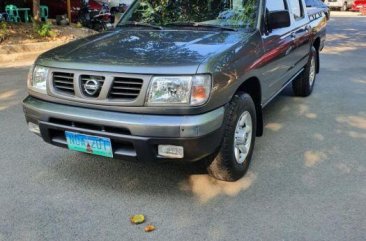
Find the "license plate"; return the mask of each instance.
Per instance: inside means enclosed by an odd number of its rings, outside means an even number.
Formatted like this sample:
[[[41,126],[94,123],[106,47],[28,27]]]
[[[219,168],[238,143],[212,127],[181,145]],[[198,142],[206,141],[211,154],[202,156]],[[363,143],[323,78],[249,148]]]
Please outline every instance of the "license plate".
[[[102,156],[109,157],[113,158],[113,154],[111,142],[109,138],[94,136],[77,133],[66,131],[65,130],[65,135],[67,142],[68,148],[71,150],[87,153]]]

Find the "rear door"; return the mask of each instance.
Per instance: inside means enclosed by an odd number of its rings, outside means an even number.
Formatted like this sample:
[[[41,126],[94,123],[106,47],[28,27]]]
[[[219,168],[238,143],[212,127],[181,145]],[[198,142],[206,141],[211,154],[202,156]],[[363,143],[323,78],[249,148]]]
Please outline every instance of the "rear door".
[[[262,58],[265,63],[264,67],[262,69],[261,74],[262,74],[261,78],[266,86],[267,87],[262,89],[264,90],[263,96],[263,100],[266,101],[268,100],[280,90],[285,82],[290,78],[289,74],[289,70],[291,67],[291,55],[294,48],[294,41],[292,35],[293,26],[284,28],[276,29],[269,33],[263,33],[262,37],[263,41],[264,51],[264,55]],[[271,11],[288,10],[288,5],[286,0],[266,0],[266,7],[267,11]]]
[[[306,8],[304,0],[288,0],[292,22],[292,29],[291,36],[294,42],[294,47],[293,52],[290,59],[292,65],[289,72],[291,76],[295,75],[298,72],[306,65],[310,51],[311,41],[310,22],[308,17],[306,13]]]

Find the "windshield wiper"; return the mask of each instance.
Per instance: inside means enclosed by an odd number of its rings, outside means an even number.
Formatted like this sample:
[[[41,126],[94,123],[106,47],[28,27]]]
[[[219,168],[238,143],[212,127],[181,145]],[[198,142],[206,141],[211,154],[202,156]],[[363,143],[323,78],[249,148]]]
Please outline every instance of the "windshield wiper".
[[[174,23],[169,23],[163,26],[166,27],[176,26],[183,27],[197,27],[210,28],[214,28],[229,31],[239,31],[236,29],[219,25],[208,24],[204,24],[193,22],[172,22]]]
[[[155,29],[162,30],[163,28],[159,26],[146,23],[137,22],[133,21],[126,21],[128,22],[124,22],[117,25],[117,27],[132,27],[130,26],[135,27],[133,26],[140,27],[147,27]]]

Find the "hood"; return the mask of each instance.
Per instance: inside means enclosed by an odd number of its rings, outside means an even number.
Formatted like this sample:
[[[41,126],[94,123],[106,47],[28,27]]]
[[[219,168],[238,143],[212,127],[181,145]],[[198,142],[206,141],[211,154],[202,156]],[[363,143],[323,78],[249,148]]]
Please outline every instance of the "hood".
[[[120,29],[115,31],[96,35],[67,44],[45,53],[37,60],[41,64],[52,67],[69,68],[76,68],[106,71],[110,70],[114,71],[117,69],[122,72],[135,72],[141,73],[148,72],[150,73],[170,71],[174,68],[177,71],[194,73],[202,62],[211,56],[224,52],[231,48],[238,43],[245,40],[250,34],[242,32],[208,31],[196,31],[168,30],[156,31]]]

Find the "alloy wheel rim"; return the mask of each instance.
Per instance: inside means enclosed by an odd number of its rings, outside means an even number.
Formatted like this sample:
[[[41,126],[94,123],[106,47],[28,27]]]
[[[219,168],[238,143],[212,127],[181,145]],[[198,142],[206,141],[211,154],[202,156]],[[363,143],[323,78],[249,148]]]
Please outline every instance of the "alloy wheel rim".
[[[250,150],[252,139],[252,133],[253,129],[252,120],[251,114],[247,111],[243,112],[238,120],[235,131],[234,138],[234,148],[235,158],[238,164],[243,164],[247,158],[248,155]]]
[[[315,57],[312,57],[310,69],[310,73],[309,80],[310,87],[313,86],[316,74],[316,64]]]

